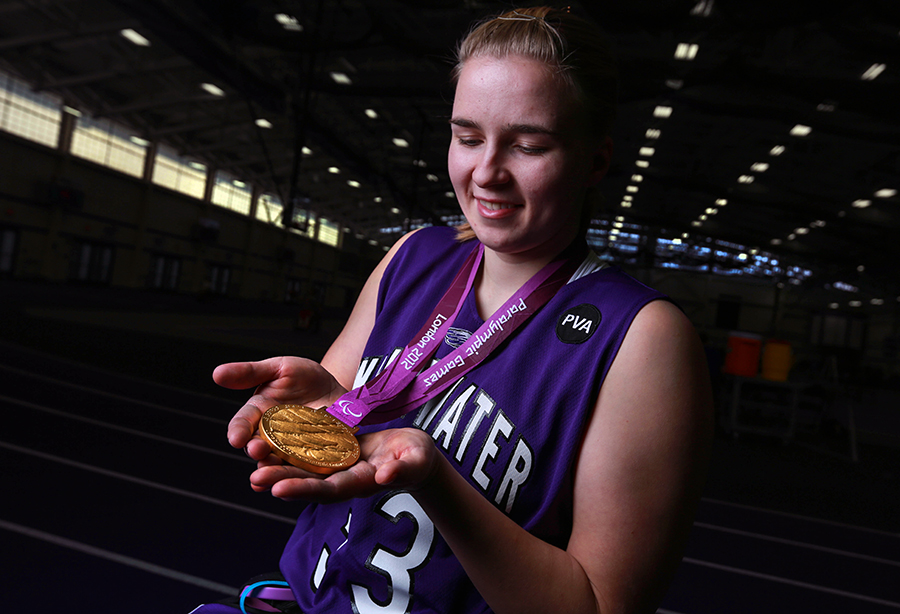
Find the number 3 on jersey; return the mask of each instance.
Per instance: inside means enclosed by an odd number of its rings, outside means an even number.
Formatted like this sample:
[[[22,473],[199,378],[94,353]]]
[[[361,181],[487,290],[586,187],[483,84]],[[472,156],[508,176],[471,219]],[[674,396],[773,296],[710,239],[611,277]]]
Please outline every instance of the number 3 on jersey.
[[[431,554],[435,536],[432,522],[412,496],[405,492],[394,492],[381,501],[375,511],[382,517],[396,525],[403,517],[413,523],[408,546],[404,552],[394,552],[382,546],[374,547],[366,562],[366,567],[384,577],[388,583],[388,600],[380,601],[373,597],[371,589],[357,584],[351,584],[354,613],[360,614],[403,614],[409,611],[413,595],[413,573],[427,562]],[[330,552],[326,545],[323,550],[312,581],[313,590],[317,588],[325,571]],[[348,525],[344,530],[346,536],[349,532]]]

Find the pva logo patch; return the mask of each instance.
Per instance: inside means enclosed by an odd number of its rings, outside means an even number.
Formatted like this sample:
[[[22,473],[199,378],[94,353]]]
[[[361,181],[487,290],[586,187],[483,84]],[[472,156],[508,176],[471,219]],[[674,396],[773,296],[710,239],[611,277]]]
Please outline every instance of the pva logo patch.
[[[556,333],[560,341],[569,344],[578,344],[587,341],[595,332],[601,322],[601,312],[592,304],[582,304],[566,311],[558,318]]]

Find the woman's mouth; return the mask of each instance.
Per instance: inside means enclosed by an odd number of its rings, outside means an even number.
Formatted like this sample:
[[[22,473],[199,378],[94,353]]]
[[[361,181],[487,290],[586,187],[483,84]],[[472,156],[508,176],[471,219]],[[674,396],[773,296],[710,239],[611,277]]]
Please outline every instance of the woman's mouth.
[[[476,199],[481,207],[489,211],[499,211],[503,210],[510,209],[520,206],[508,203],[492,202],[479,199]]]

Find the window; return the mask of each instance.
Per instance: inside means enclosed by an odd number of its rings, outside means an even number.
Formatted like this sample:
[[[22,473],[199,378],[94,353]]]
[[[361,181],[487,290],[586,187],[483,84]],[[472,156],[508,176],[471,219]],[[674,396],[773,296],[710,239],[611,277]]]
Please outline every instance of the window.
[[[57,147],[62,119],[62,101],[58,97],[48,94],[33,92],[25,82],[0,71],[0,129],[53,148]]]
[[[209,294],[227,295],[231,276],[231,271],[230,267],[218,265],[211,265],[207,282]]]
[[[336,247],[338,246],[340,238],[340,230],[338,224],[329,221],[322,217],[319,221],[318,241]]]
[[[162,290],[169,290],[173,291],[177,289],[181,266],[181,259],[176,257],[161,255],[156,255],[152,257],[149,278],[149,284],[151,288]]]
[[[229,174],[223,171],[219,171],[216,175],[215,186],[214,184],[211,201],[214,204],[248,216],[250,212],[252,192],[250,186],[244,182],[233,177]]]
[[[103,284],[110,283],[113,257],[113,250],[112,246],[91,242],[79,242],[76,246],[74,256],[72,260],[72,278],[78,281]]]
[[[126,128],[106,119],[93,119],[79,116],[73,133],[71,149],[72,154],[136,177],[142,177],[147,147],[132,141],[130,133]]]
[[[204,164],[180,156],[174,148],[159,144],[153,170],[152,181],[154,183],[196,198],[202,200],[204,197],[208,171]]]
[[[0,275],[12,275],[14,264],[14,257],[16,252],[17,238],[17,232],[11,229],[0,229]]]
[[[277,196],[269,194],[262,194],[258,201],[256,214],[256,218],[265,222],[277,225],[282,225],[282,219],[283,206],[281,200]]]
[[[293,213],[293,218],[294,224],[291,228],[292,232],[314,239],[316,238],[316,213],[302,209],[295,209]]]

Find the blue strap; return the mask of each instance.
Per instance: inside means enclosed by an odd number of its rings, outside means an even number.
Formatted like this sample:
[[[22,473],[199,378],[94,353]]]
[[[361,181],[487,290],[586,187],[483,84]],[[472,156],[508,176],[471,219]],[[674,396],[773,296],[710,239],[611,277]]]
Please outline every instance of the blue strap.
[[[241,593],[239,604],[241,612],[245,614],[249,614],[245,608],[245,602],[248,597],[251,597],[253,592],[260,587],[272,586],[289,587],[289,583],[283,581],[268,580],[270,581],[261,581],[245,586]]]

